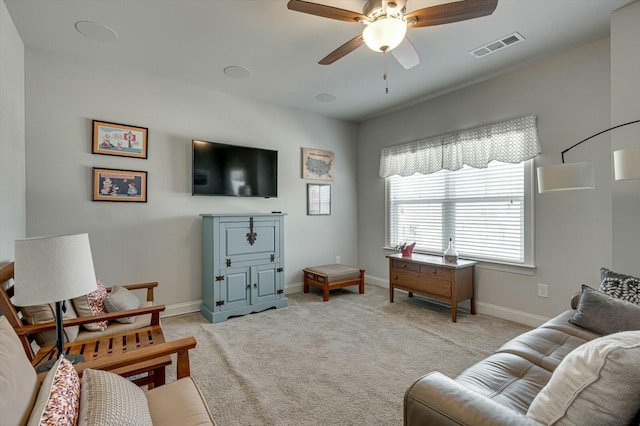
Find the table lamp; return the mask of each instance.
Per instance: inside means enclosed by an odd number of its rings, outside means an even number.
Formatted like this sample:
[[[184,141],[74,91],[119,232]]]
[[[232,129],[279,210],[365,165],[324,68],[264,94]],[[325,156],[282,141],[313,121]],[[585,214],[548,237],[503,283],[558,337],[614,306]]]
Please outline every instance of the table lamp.
[[[83,234],[52,236],[15,240],[15,269],[14,276],[15,284],[14,303],[18,306],[28,306],[55,303],[56,339],[57,359],[64,355],[63,311],[66,311],[65,300],[88,294],[97,289],[97,284],[88,235]],[[66,355],[67,359],[74,363],[82,362],[82,357],[78,355]],[[50,369],[55,360],[51,360],[43,366],[40,370]]]

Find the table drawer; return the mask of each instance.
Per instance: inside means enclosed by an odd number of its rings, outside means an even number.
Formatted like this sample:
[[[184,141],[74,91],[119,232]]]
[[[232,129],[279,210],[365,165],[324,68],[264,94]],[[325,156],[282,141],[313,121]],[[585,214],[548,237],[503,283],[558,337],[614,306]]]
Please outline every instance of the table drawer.
[[[451,297],[451,282],[426,276],[393,269],[390,278],[391,285],[400,287],[420,293],[427,293],[449,298]]]
[[[420,274],[428,277],[441,279],[446,280],[452,280],[453,276],[452,270],[449,269],[426,265],[420,265]]]
[[[392,268],[401,271],[407,271],[417,273],[421,272],[420,271],[420,266],[419,264],[401,260],[392,260]]]

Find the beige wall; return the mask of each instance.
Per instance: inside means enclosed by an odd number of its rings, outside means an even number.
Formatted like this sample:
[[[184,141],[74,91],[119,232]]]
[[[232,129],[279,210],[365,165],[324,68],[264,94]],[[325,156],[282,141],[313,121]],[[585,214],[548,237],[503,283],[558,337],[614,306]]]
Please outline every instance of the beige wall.
[[[611,25],[611,122],[612,126],[640,119],[640,2],[636,2],[612,13]],[[613,181],[612,205],[613,209],[613,266],[614,270],[640,277],[640,180]],[[640,124],[634,124],[611,131],[611,145],[612,151],[625,148],[640,147]]]
[[[453,92],[397,112],[370,120],[360,126],[358,146],[359,218],[359,260],[368,273],[386,283],[388,276],[383,247],[385,241],[384,180],[377,176],[380,148],[400,143],[527,115],[536,115],[542,152],[535,160],[536,166],[559,163],[561,151],[578,141],[608,126],[610,113],[609,40],[604,39],[559,55],[547,58],[524,68]],[[567,161],[594,161],[597,185],[596,190],[540,194],[535,195],[535,262],[537,267],[533,275],[497,271],[481,266],[476,272],[478,311],[531,324],[535,324],[568,308],[568,298],[584,284],[599,285],[599,266],[611,265],[611,202],[609,146],[607,138],[599,142],[584,146],[567,154]],[[549,298],[537,297],[537,283],[549,284]]]
[[[0,265],[13,260],[14,254],[14,241],[26,236],[25,158],[25,106],[24,83],[24,47],[3,0],[0,0]]]

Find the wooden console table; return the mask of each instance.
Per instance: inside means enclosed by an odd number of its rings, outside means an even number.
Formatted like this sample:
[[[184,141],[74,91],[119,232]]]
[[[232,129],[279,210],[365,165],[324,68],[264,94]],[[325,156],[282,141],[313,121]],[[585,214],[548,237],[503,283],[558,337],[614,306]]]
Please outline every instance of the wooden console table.
[[[91,361],[132,351],[153,345],[157,345],[165,342],[160,324],[89,340],[81,340],[64,344],[65,353],[82,355],[85,361]],[[171,358],[169,355],[130,365],[113,370],[112,372],[127,378],[141,374],[145,375],[132,381],[139,386],[148,385],[149,389],[158,386],[164,385],[166,380],[165,367],[171,364]],[[36,355],[32,364],[36,368],[48,361],[57,357],[56,351],[50,347],[45,347],[40,349]]]
[[[446,263],[442,257],[426,255],[414,254],[410,257],[403,257],[400,253],[386,256],[389,260],[389,279],[390,303],[394,302],[394,289],[406,290],[411,298],[415,293],[451,304],[452,312],[452,322],[456,322],[457,314],[457,302],[470,299],[472,316],[476,314],[475,303],[474,268],[477,261],[460,260],[456,263]]]

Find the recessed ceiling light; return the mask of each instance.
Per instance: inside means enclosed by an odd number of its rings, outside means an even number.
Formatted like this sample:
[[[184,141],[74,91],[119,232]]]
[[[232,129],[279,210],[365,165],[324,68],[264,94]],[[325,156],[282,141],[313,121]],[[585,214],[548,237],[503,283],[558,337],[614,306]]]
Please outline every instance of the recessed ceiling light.
[[[80,21],[75,24],[76,30],[85,36],[91,39],[99,41],[107,42],[111,42],[117,40],[118,36],[116,32],[110,28],[98,23],[90,21]]]
[[[223,69],[224,74],[232,78],[237,79],[248,79],[251,75],[251,71],[243,67],[239,66],[229,66]]]
[[[316,95],[315,99],[320,102],[331,102],[335,100],[337,98],[334,95],[326,93],[322,93],[317,95]]]

